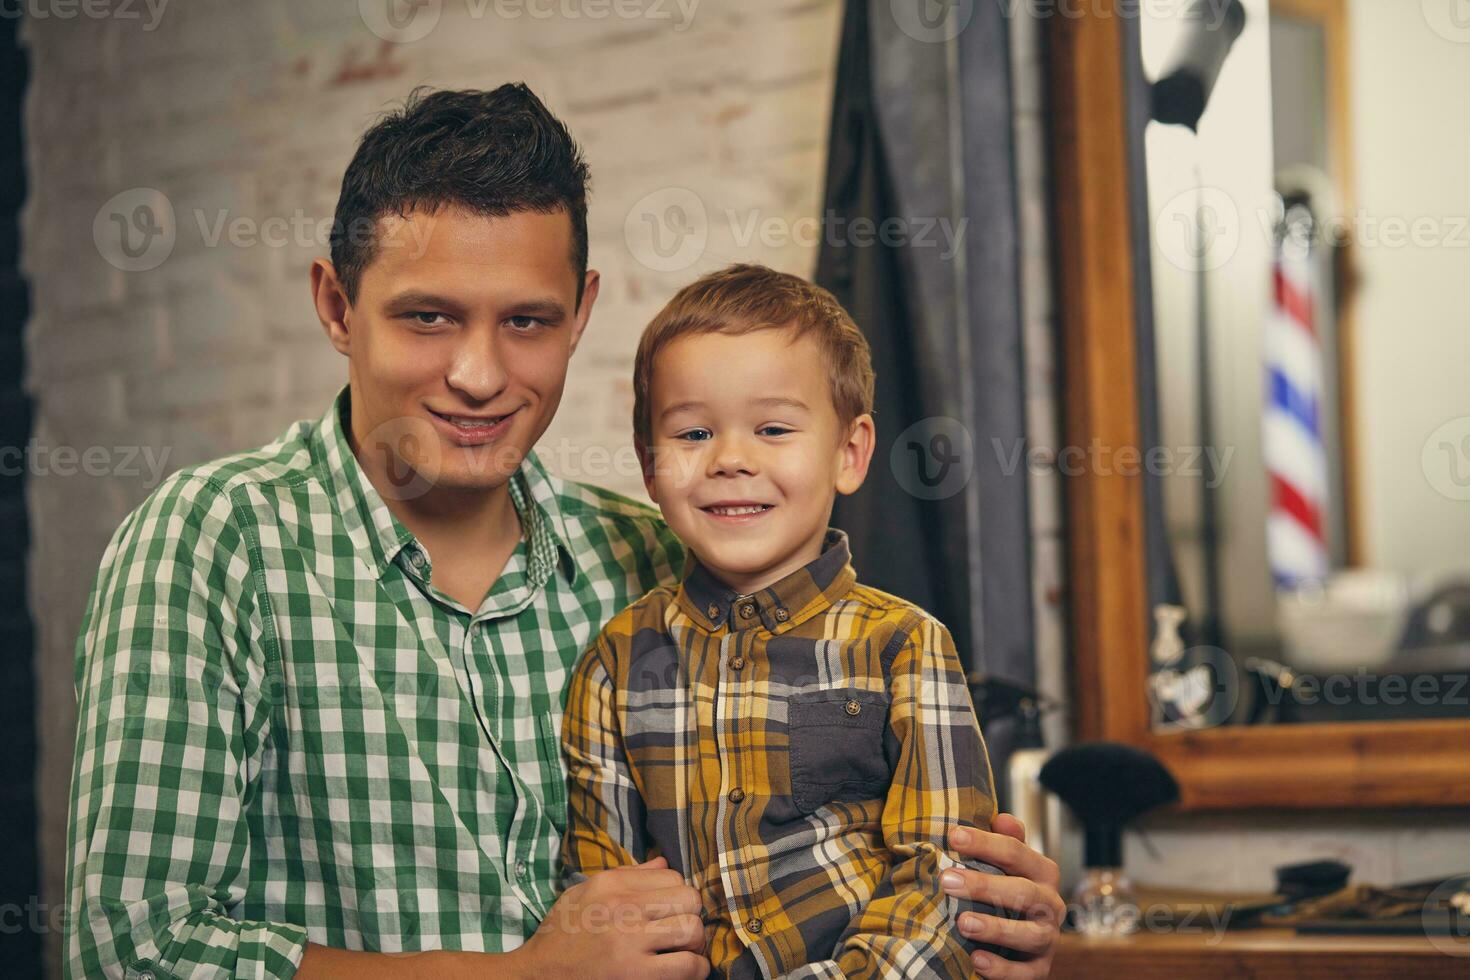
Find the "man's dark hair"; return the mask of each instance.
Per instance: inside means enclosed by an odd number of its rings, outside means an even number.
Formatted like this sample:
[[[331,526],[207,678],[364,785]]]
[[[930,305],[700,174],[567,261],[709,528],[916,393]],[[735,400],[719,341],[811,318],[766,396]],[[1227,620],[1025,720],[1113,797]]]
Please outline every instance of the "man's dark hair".
[[[526,211],[550,213],[565,209],[572,223],[572,253],[569,258],[577,277],[577,301],[580,305],[588,259],[586,202],[589,174],[582,153],[567,130],[526,85],[515,82],[490,91],[414,89],[399,110],[389,113],[365,132],[344,175],[331,233],[331,258],[349,301],[355,300],[362,273],[376,255],[376,222],[391,213],[402,216],[417,208],[433,213],[448,204],[491,217]]]

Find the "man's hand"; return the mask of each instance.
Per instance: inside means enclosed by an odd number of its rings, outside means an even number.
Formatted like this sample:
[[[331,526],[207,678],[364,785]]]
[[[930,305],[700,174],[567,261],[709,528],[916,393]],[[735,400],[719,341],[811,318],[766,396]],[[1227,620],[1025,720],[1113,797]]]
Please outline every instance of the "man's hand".
[[[1049,975],[1066,907],[1057,890],[1060,880],[1057,863],[1025,845],[1025,827],[1011,814],[998,814],[992,822],[992,832],[959,827],[949,833],[950,847],[963,856],[994,865],[1006,873],[1002,876],[961,869],[948,870],[940,877],[944,888],[952,895],[1020,912],[1023,918],[1013,920],[966,911],[959,918],[960,931],[967,937],[1022,953],[1019,960],[1007,960],[980,952],[972,954],[977,974],[987,980],[1043,980]]]
[[[567,890],[555,903],[533,937],[517,953],[519,975],[536,978],[575,977],[579,980],[704,980],[711,968],[704,954],[705,936],[698,893],[676,872],[667,869],[666,859],[658,858],[635,867],[620,868],[594,874],[588,880]]]

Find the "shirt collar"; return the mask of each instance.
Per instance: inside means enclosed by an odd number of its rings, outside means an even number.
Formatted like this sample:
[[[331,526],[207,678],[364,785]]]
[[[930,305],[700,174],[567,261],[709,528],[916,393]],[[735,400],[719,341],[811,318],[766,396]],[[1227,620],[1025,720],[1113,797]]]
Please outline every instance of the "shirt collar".
[[[775,634],[784,632],[824,610],[843,597],[855,585],[856,575],[851,563],[847,535],[841,530],[829,528],[824,539],[822,552],[817,558],[768,587],[748,595],[739,595],[718,579],[691,554],[688,573],[678,592],[678,601],[687,613],[704,628],[712,630],[725,626],[734,631],[760,626]]]
[[[395,517],[356,459],[346,432],[350,422],[350,389],[344,386],[316,427],[317,438],[312,445],[313,458],[351,541],[381,577],[403,549],[416,542],[413,533]],[[509,483],[511,498],[520,518],[528,551],[527,579],[536,586],[544,583],[551,570],[559,565],[569,584],[576,582],[576,565],[555,485],[534,453],[529,454]]]

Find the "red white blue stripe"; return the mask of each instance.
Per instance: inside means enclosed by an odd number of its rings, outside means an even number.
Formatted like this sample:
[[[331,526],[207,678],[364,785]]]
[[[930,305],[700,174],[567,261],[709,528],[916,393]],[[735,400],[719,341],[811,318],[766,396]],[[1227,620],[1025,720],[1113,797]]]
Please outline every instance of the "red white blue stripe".
[[[1287,235],[1276,251],[1273,304],[1264,331],[1266,369],[1263,452],[1271,495],[1267,526],[1267,545],[1271,569],[1278,587],[1291,588],[1326,578],[1330,567],[1327,531],[1328,480],[1322,421],[1325,373],[1322,349],[1316,327],[1314,267],[1310,250]]]

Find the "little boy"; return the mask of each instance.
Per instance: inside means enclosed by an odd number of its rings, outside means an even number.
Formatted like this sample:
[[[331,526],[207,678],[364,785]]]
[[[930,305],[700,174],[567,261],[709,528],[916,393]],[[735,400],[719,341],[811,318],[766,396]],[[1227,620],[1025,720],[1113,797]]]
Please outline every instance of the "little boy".
[[[709,957],[717,975],[732,977],[970,977],[970,948],[953,926],[954,904],[937,883],[940,872],[959,863],[945,851],[945,831],[956,822],[987,828],[994,812],[990,766],[956,653],[947,629],[922,609],[856,582],[844,533],[827,528],[835,495],[859,489],[874,449],[873,371],[866,339],[829,292],[793,276],[742,264],[706,277],[680,291],[645,329],[635,365],[635,438],[650,495],[691,555],[681,587],[656,589],[613,618],[583,658],[571,682],[563,727],[570,782],[569,827],[562,854],[567,879],[663,856],[703,897]]]

